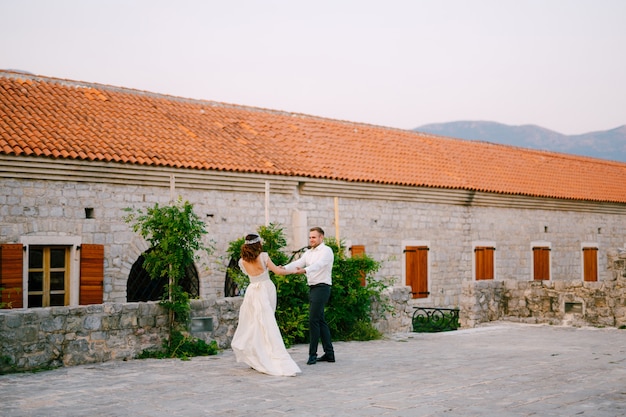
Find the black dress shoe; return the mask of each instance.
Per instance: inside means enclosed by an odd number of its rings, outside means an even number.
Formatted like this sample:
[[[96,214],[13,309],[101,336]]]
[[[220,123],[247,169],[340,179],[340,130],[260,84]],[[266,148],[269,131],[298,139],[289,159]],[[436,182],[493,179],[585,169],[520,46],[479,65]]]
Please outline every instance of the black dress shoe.
[[[307,365],[311,365],[316,364],[317,360],[318,360],[316,356],[309,356],[309,358],[307,362]]]
[[[324,362],[335,362],[335,359],[334,355],[329,355],[325,354],[319,358],[317,358],[317,361]]]

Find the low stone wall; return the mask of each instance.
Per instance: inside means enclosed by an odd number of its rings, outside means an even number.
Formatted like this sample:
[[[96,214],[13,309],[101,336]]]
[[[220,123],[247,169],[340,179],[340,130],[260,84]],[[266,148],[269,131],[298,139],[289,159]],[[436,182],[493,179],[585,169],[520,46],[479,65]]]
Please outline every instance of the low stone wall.
[[[167,311],[156,302],[139,302],[135,303],[110,303],[73,307],[55,307],[20,310],[0,310],[0,373],[16,370],[24,371],[45,367],[56,367],[134,358],[143,350],[160,348],[169,333]],[[191,300],[192,318],[207,317],[213,326],[212,331],[195,333],[193,335],[208,342],[215,340],[221,348],[228,347],[237,324],[239,307],[243,300],[238,298]]]
[[[191,300],[191,316],[192,320],[204,317],[210,321],[212,329],[208,331],[194,331],[193,336],[204,340],[208,343],[215,340],[220,348],[224,349],[229,347],[238,323],[238,318],[240,306],[243,301],[243,297],[235,297],[217,298],[213,298],[198,300]]]
[[[511,321],[519,321],[527,323],[545,323],[578,326],[585,326],[589,325],[602,327],[606,326],[617,327],[626,326],[626,287],[623,282],[610,281],[598,282],[539,282],[505,282],[506,290],[503,302],[503,319]]]
[[[503,313],[504,284],[500,281],[463,281],[459,310],[459,323],[462,328],[471,328],[481,323],[502,319]]]
[[[156,303],[132,303],[122,304],[115,303],[73,307],[56,307],[21,310],[0,310],[0,373],[13,369],[28,370],[44,367],[55,367],[133,358],[144,349],[160,347],[164,336],[167,332],[167,315],[165,310]]]
[[[462,327],[473,327],[480,323],[497,320],[517,321],[527,323],[542,323],[577,326],[598,326],[621,327],[626,326],[626,251],[621,251],[609,252],[609,279],[598,282],[564,281],[521,281],[513,280],[464,282],[462,288],[460,322]]]
[[[406,285],[401,287],[390,287],[385,290],[382,295],[386,301],[385,302],[391,307],[392,311],[383,311],[382,306],[377,303],[373,305],[373,312],[372,323],[374,327],[383,334],[390,335],[389,334],[410,332],[412,327],[411,322],[411,318],[413,313],[413,309],[408,302],[411,298],[411,288]]]

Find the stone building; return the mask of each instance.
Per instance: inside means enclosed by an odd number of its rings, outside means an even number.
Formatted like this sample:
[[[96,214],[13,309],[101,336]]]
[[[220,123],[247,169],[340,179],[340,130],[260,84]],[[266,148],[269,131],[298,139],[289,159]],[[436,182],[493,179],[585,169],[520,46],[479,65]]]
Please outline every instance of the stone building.
[[[206,223],[213,255],[201,257],[192,276],[192,285],[201,299],[223,299],[227,244],[269,222],[283,226],[291,250],[305,246],[309,226],[323,226],[328,237],[334,237],[382,262],[377,278],[390,280],[397,289],[409,288],[408,313],[414,305],[460,308],[464,325],[506,317],[523,320],[564,322],[567,313],[599,325],[626,325],[622,252],[626,242],[626,164],[622,163],[439,136],[300,114],[176,97],[118,87],[3,71],[0,75],[0,279],[3,300],[16,309],[141,301],[128,291],[140,258],[149,247],[123,220],[126,208],[138,209],[166,203],[179,196],[193,204],[196,212]]]

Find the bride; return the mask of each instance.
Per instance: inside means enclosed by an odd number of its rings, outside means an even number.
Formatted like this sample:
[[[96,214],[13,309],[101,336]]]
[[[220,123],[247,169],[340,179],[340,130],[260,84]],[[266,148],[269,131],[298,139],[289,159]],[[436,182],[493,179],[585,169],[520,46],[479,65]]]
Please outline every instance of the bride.
[[[268,269],[279,275],[286,275],[290,273],[274,264],[267,253],[262,251],[262,245],[261,238],[254,234],[248,234],[241,249],[240,269],[249,276],[250,282],[245,293],[243,302],[240,309],[238,326],[231,343],[237,362],[243,362],[260,372],[276,376],[294,376],[302,371],[287,352],[275,318],[275,312],[277,299],[276,288],[269,276]]]

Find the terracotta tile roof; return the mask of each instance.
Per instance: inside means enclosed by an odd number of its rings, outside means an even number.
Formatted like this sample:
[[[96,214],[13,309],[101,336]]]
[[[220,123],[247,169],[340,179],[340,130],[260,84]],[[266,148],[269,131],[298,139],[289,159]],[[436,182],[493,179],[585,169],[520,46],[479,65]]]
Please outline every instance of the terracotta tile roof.
[[[64,158],[210,170],[218,170],[333,179],[359,182],[462,189],[508,194],[626,203],[626,164],[596,159],[451,138],[292,113],[161,95],[129,89],[0,71],[0,154]]]

